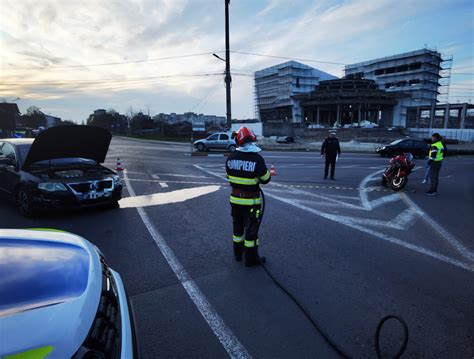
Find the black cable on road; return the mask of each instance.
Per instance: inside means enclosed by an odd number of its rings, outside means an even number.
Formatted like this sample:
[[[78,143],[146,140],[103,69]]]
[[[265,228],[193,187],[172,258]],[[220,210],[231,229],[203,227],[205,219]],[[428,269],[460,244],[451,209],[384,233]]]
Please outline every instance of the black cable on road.
[[[308,320],[334,351],[338,353],[343,358],[351,358],[351,356],[334,341],[331,337],[311,315],[307,309],[296,299],[294,295],[285,288],[275,277],[269,270],[265,264],[266,260],[263,260],[261,265],[264,270],[277,287],[281,289],[295,304],[302,312]],[[396,355],[393,356],[394,359],[399,359],[406,349],[409,337],[408,327],[405,321],[401,317],[393,315],[388,315],[379,322],[377,326],[374,338],[375,342],[374,344],[377,357],[379,359],[383,359],[380,348],[380,334],[384,325],[388,320],[393,319],[399,322],[403,329],[403,340],[400,348]],[[261,188],[260,191],[262,200],[261,211],[259,222],[257,226],[257,234],[262,222],[265,210],[265,196]]]

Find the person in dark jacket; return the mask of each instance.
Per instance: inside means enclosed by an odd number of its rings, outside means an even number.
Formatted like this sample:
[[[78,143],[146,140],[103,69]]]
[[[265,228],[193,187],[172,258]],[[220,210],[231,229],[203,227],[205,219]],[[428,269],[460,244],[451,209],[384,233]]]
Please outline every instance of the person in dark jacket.
[[[333,181],[334,179],[336,160],[338,156],[340,156],[341,152],[339,142],[337,138],[335,132],[330,132],[329,137],[325,139],[321,147],[321,157],[325,156],[325,166],[324,179],[327,179],[328,174],[329,166],[331,166],[331,173],[330,177]]]
[[[262,150],[255,144],[256,136],[252,131],[245,127],[241,127],[233,136],[238,146],[236,150],[229,155],[226,161],[226,172],[228,180],[232,188],[232,191],[230,196],[231,214],[233,218],[233,240],[234,256],[237,261],[241,261],[245,251],[245,265],[249,267],[258,265],[264,262],[264,257],[260,257],[258,251],[259,244],[258,231],[262,213],[261,210],[262,199],[260,193],[260,184],[266,184],[270,182],[271,176],[266,166],[264,159],[259,153]]]

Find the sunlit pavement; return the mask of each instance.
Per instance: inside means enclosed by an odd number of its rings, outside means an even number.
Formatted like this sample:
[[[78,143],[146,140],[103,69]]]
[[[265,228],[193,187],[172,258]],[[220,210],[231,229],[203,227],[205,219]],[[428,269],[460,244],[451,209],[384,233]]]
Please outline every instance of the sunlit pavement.
[[[426,186],[421,184],[422,168],[413,173],[405,190],[397,193],[379,186],[380,174],[388,160],[372,154],[342,154],[337,165],[336,181],[322,180],[323,162],[317,152],[270,152],[263,153],[268,166],[273,162],[278,173],[266,188],[266,211],[260,234],[261,251],[268,259],[268,268],[311,313],[338,344],[354,357],[374,357],[373,336],[378,320],[388,314],[397,314],[404,318],[409,326],[410,338],[405,357],[470,358],[474,352],[474,240],[474,157],[447,158],[440,173],[439,197],[423,196]],[[119,139],[114,139],[106,164],[113,168],[119,156],[127,171],[123,175],[127,188],[121,209],[49,214],[30,219],[21,218],[10,204],[0,203],[1,226],[14,228],[41,227],[59,228],[82,235],[101,248],[112,267],[121,273],[130,296],[137,323],[140,346],[144,358],[169,357],[219,357],[292,358],[337,357],[298,309],[271,281],[262,269],[245,267],[232,259],[231,220],[228,199],[229,189],[223,177],[225,156],[189,157],[189,144],[171,144]],[[400,338],[394,325],[386,330],[384,346],[395,353]],[[417,159],[417,166],[424,167],[424,161]]]

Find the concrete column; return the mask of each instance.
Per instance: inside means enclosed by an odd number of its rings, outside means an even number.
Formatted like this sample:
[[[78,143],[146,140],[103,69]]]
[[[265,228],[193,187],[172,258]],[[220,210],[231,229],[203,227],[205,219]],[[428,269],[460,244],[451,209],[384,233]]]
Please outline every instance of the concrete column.
[[[462,107],[461,114],[460,128],[463,129],[465,128],[465,121],[467,110],[467,103],[464,103]]]
[[[435,101],[432,101],[430,111],[430,125],[429,127],[431,132],[431,130],[433,125],[435,114]]]
[[[444,118],[444,127],[445,129],[448,128],[448,121],[450,116],[449,103],[447,103],[445,107]]]
[[[320,107],[318,104],[317,109],[317,116],[316,118],[317,124],[319,127],[320,121]]]
[[[361,105],[359,102],[358,111],[358,121],[357,121],[359,126],[360,126],[361,118]]]
[[[337,110],[336,121],[339,125],[340,123],[339,117],[340,115],[340,106],[341,105],[337,104]]]

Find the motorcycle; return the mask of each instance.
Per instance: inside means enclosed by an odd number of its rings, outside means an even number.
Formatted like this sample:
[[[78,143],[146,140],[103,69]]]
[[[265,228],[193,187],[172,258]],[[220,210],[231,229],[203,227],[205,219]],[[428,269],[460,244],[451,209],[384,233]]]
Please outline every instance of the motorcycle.
[[[389,184],[391,188],[395,191],[399,191],[405,187],[408,181],[408,176],[412,171],[415,165],[413,159],[413,155],[410,153],[403,153],[405,154],[398,155],[392,158],[389,163],[382,176],[382,185],[385,186]]]

